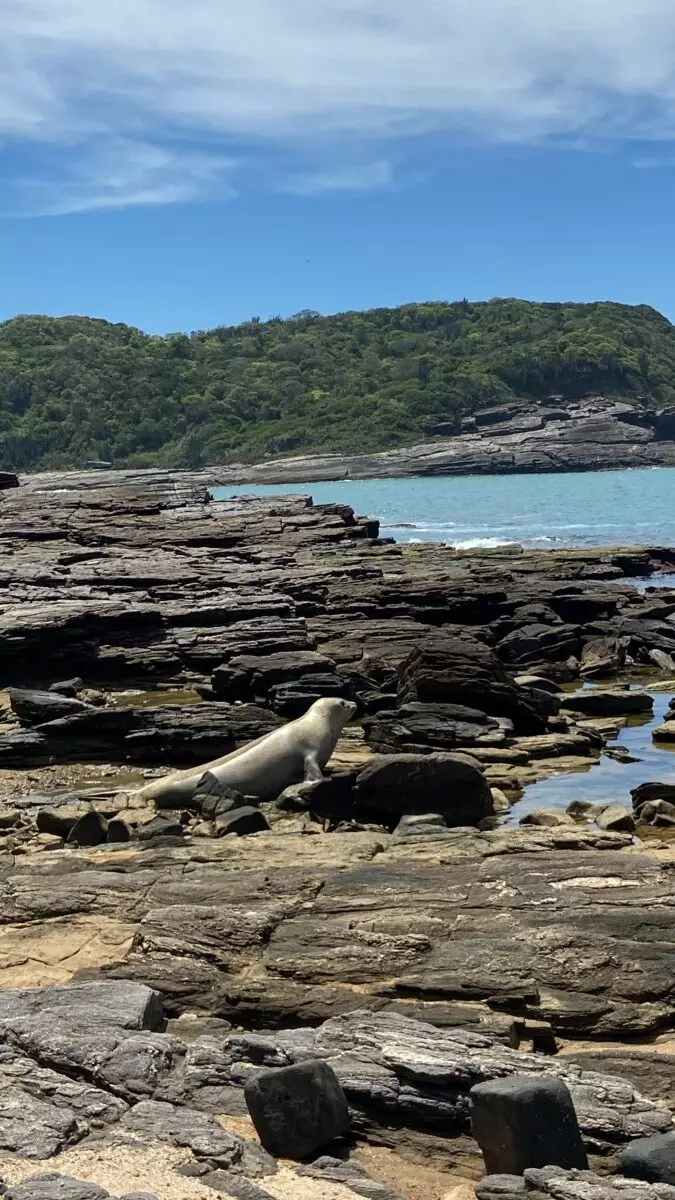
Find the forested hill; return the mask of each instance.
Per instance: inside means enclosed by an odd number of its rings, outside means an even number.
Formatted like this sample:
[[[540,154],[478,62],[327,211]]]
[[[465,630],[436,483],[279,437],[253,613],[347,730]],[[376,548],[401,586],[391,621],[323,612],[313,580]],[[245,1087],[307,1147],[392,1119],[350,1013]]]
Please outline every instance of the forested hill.
[[[518,397],[536,400],[551,394],[567,397],[596,393],[675,406],[675,328],[652,307],[614,304],[540,304],[516,300],[495,300],[483,303],[428,303],[324,317],[311,312],[186,335],[149,336],[132,327],[81,317],[20,316],[0,325],[0,467],[22,469],[80,466],[88,459],[105,459],[117,465],[194,465],[253,461],[295,450],[373,451],[422,439],[425,428],[438,422],[455,423],[479,409]]]

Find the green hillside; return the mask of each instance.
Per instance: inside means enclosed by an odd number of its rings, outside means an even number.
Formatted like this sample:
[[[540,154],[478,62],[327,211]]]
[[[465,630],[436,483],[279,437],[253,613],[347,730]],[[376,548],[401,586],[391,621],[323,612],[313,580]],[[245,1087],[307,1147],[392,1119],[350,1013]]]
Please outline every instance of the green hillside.
[[[80,317],[21,316],[0,325],[0,467],[20,469],[78,466],[91,457],[111,460],[117,465],[199,465],[254,460],[298,450],[373,451],[416,440],[431,421],[453,421],[502,400],[592,392],[675,404],[675,328],[651,307],[613,304],[539,304],[516,300],[495,300],[484,303],[426,303],[325,317],[311,313],[194,333],[152,338],[133,327]]]

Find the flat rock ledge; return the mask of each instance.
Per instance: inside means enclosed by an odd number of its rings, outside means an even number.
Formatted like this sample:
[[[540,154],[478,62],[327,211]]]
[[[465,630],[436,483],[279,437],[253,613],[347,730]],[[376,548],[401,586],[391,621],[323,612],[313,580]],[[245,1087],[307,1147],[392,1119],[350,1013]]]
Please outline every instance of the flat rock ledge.
[[[513,1073],[553,1074],[564,1080],[571,1091],[584,1141],[592,1152],[606,1155],[632,1139],[665,1132],[673,1123],[665,1104],[645,1098],[625,1080],[557,1060],[514,1050],[487,1036],[464,1030],[444,1030],[400,1015],[356,1011],[323,1023],[318,1028],[259,1033],[229,1032],[207,1033],[188,1041],[165,1027],[160,996],[145,986],[117,980],[0,993],[0,1149],[43,1162],[88,1138],[144,1139],[187,1149],[189,1159],[254,1178],[273,1173],[277,1165],[256,1142],[227,1132],[216,1117],[245,1115],[243,1085],[255,1070],[320,1059],[332,1066],[348,1098],[355,1136],[367,1137],[380,1126],[401,1124],[451,1137],[469,1134],[468,1092],[476,1082]]]
[[[546,1198],[553,1200],[675,1200],[675,1187],[661,1183],[649,1183],[619,1176],[613,1177],[600,1176],[589,1171],[572,1170],[566,1171],[554,1166],[540,1169],[527,1169],[523,1176],[499,1175],[487,1176],[476,1187],[476,1200],[542,1200]]]

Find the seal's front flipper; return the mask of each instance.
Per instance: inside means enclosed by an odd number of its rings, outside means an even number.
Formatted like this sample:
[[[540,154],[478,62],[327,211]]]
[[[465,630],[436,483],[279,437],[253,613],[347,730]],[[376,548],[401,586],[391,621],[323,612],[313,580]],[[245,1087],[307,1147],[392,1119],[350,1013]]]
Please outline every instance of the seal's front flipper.
[[[314,755],[306,755],[304,759],[304,775],[303,782],[319,782],[324,780],[324,776],[316,756]]]

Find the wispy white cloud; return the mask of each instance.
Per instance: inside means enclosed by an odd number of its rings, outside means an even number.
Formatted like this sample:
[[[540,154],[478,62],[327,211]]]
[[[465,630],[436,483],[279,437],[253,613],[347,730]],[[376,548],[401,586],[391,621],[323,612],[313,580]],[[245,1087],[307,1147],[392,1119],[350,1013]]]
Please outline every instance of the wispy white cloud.
[[[270,139],[304,146],[310,158],[312,145],[324,138],[356,139],[370,146],[373,163],[388,158],[382,142],[406,134],[456,130],[489,139],[527,141],[562,135],[585,140],[675,137],[675,6],[671,0],[447,0],[260,0],[190,0],[114,0],[2,0],[2,39],[0,43],[0,135],[49,143],[92,145],[93,137],[160,146],[164,137],[231,140]],[[169,184],[136,186],[109,188],[109,198],[173,195]],[[347,164],[335,169],[335,178],[352,173],[359,189],[364,168]],[[322,173],[309,167],[305,174],[320,182]],[[362,151],[353,156],[357,165],[369,156]]]
[[[337,192],[362,192],[389,187],[394,181],[393,167],[385,159],[363,164],[348,165],[337,169],[299,174],[291,177],[282,183],[280,190],[292,194],[309,196]]]
[[[675,167],[675,155],[650,155],[637,158],[633,161],[633,166],[639,169],[662,169]]]
[[[20,175],[12,181],[10,204],[4,206],[4,215],[61,215],[144,205],[160,205],[201,199],[211,194],[222,199],[235,194],[229,180],[236,166],[233,160],[127,139],[111,138],[96,146],[72,147],[66,156],[42,164],[46,169],[43,175]]]

